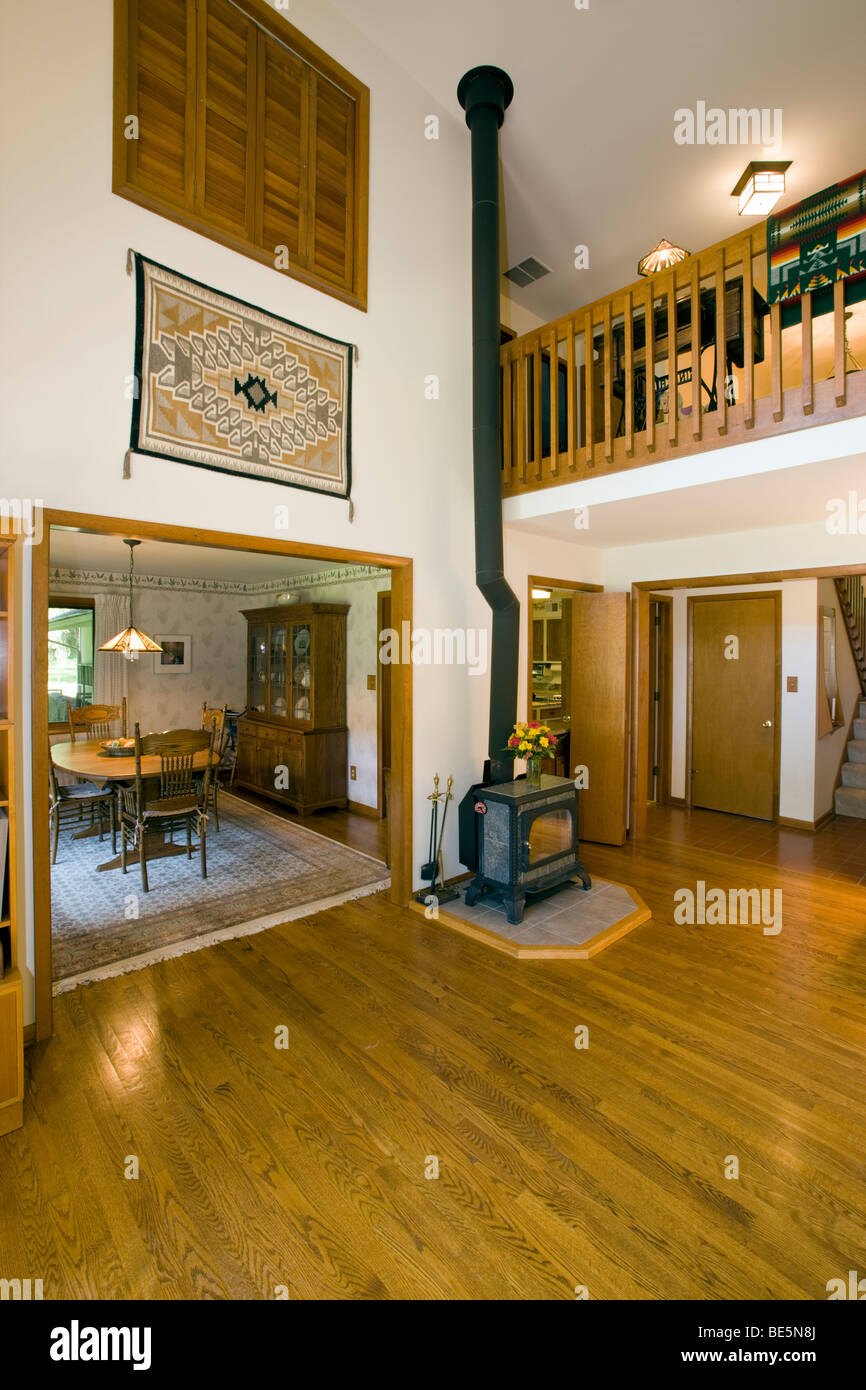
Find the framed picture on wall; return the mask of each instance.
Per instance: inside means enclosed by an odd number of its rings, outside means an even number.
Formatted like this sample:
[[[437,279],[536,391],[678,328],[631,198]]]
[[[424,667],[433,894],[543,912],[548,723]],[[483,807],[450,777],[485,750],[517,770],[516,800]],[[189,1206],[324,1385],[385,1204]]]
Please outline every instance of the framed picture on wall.
[[[169,634],[165,635],[155,634],[155,639],[163,650],[153,655],[154,673],[162,675],[175,674],[185,674],[191,672],[191,662],[192,640],[191,635]]]

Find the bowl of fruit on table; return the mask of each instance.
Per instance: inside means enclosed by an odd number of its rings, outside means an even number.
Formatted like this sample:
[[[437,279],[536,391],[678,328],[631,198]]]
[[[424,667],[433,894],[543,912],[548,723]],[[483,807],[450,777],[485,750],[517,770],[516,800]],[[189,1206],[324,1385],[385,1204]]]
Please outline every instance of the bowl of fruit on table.
[[[117,738],[102,743],[101,746],[105,755],[116,757],[129,757],[134,754],[135,746],[135,740],[132,738]]]

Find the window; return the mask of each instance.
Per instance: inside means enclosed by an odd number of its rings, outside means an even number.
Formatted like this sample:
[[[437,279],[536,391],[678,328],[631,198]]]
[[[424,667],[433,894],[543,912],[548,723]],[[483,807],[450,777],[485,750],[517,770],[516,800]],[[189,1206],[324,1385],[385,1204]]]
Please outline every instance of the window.
[[[66,606],[54,599],[55,606],[49,607],[48,639],[48,676],[49,724],[66,726],[68,718],[67,699],[76,707],[93,703],[94,633],[94,610],[92,606]]]
[[[369,91],[262,0],[115,0],[114,192],[360,308],[366,310]]]

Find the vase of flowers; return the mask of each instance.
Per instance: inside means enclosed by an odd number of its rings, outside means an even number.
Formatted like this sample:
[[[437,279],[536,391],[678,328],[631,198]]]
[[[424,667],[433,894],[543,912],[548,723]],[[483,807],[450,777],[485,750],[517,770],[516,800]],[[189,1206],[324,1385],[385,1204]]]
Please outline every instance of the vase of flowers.
[[[531,787],[541,787],[541,766],[543,761],[554,755],[557,741],[549,726],[536,721],[526,723],[516,722],[505,751],[510,757],[526,759],[527,769],[527,785]]]

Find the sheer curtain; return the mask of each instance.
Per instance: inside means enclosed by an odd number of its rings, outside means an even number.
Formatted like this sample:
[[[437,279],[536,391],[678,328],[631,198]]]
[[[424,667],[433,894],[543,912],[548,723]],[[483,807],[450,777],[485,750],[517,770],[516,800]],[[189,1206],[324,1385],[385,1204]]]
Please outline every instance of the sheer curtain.
[[[123,697],[128,694],[128,662],[123,656],[97,650],[100,646],[126,627],[128,622],[128,598],[121,594],[104,593],[94,595],[95,621],[94,687],[94,704],[120,705]]]

